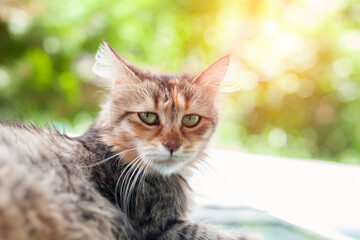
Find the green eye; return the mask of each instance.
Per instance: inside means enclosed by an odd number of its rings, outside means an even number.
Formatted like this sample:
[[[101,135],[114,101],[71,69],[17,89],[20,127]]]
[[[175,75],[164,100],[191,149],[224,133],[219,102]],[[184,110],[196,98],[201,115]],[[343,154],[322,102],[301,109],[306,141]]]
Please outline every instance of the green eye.
[[[138,114],[140,119],[145,123],[149,125],[154,125],[158,123],[158,116],[154,113],[147,112],[143,113],[140,113]]]
[[[200,121],[200,117],[197,115],[193,114],[189,114],[184,117],[182,121],[183,125],[187,126],[188,127],[192,127],[196,126],[199,122]]]

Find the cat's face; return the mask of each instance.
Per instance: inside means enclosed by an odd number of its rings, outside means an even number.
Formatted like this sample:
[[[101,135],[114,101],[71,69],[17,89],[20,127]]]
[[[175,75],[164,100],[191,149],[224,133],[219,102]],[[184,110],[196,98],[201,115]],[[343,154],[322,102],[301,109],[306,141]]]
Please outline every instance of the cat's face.
[[[199,90],[185,78],[174,78],[167,79],[151,80],[146,80],[133,86],[119,86],[114,89],[112,109],[116,108],[117,116],[117,120],[114,125],[111,135],[107,135],[107,141],[118,151],[122,151],[128,149],[135,148],[137,149],[122,156],[126,159],[131,160],[140,155],[143,162],[149,161],[150,167],[158,171],[163,174],[170,174],[182,168],[193,161],[202,158],[204,148],[215,129],[217,121],[217,111],[213,103],[206,98],[206,94]]]
[[[196,163],[204,157],[204,150],[218,122],[218,111],[216,107],[216,102],[220,83],[226,72],[229,61],[228,57],[222,58],[196,77],[146,74],[133,67],[117,54],[105,43],[102,50],[106,50],[110,54],[113,67],[117,69],[111,78],[115,81],[111,91],[111,96],[107,104],[103,109],[99,119],[107,129],[102,139],[117,152],[123,152],[122,159],[134,165],[143,165],[154,171],[164,175],[168,175],[177,172],[186,171],[188,167],[194,167]]]

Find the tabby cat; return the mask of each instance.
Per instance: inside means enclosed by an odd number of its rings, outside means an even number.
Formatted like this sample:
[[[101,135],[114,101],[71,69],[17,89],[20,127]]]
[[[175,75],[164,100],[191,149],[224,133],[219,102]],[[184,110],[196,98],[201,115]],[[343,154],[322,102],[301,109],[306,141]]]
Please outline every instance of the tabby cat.
[[[207,225],[190,222],[185,218],[191,204],[190,191],[187,180],[198,163],[204,159],[206,147],[217,125],[219,112],[217,108],[221,85],[229,64],[229,56],[222,57],[197,76],[157,75],[140,70],[129,63],[119,55],[104,41],[97,54],[94,72],[111,81],[108,98],[96,120],[83,136],[72,138],[53,129],[41,129],[33,125],[26,125],[22,123],[0,123],[0,239],[8,240],[75,239],[234,239],[253,239],[241,234],[227,234]]]

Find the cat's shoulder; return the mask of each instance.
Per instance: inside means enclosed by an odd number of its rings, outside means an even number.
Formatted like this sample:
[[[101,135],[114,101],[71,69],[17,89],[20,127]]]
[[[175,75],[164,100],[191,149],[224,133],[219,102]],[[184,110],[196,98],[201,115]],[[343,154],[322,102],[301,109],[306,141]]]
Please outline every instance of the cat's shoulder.
[[[24,136],[24,137],[32,135],[35,136],[45,136],[55,138],[63,138],[70,139],[70,137],[65,133],[63,133],[58,130],[53,126],[49,125],[43,128],[42,128],[37,125],[33,123],[25,123],[19,120],[15,120],[17,121],[0,121],[0,139],[2,138],[6,138],[20,136]]]
[[[69,159],[74,154],[75,150],[79,149],[83,152],[86,151],[81,148],[81,144],[64,133],[62,133],[58,130],[50,126],[42,128],[32,123],[26,124],[20,121],[15,121],[11,122],[0,122],[0,153],[9,157],[15,158],[19,161],[22,159],[29,159],[33,162],[37,159]]]

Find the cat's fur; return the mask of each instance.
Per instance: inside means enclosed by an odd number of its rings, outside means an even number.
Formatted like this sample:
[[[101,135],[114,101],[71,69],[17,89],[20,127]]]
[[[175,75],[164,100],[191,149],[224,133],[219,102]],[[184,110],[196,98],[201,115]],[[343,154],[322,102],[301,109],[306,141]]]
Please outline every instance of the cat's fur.
[[[27,126],[23,124],[0,124],[0,239],[154,239],[251,239],[241,234],[228,235],[204,224],[191,223],[185,218],[191,203],[190,194],[191,190],[187,183],[187,177],[203,158],[205,148],[216,127],[218,119],[217,103],[221,84],[229,63],[229,56],[224,56],[196,77],[169,75],[156,75],[141,71],[130,64],[115,52],[105,41],[97,55],[97,61],[94,69],[96,73],[112,81],[109,97],[98,117],[88,131],[81,137],[71,138],[54,130],[42,130],[34,126]],[[140,119],[138,114],[144,112],[156,113],[159,121],[153,125],[147,125]],[[188,114],[200,115],[200,122],[192,128],[183,125],[181,120]]]
[[[43,130],[35,126],[27,126],[21,123],[12,123],[11,125],[5,124],[0,124],[0,240],[41,240],[52,239],[56,240],[69,239],[137,239],[136,234],[126,217],[121,211],[103,197],[89,180],[91,176],[91,169],[81,167],[86,161],[98,161],[99,157],[84,147],[78,140],[74,140],[59,132],[51,129]]]

